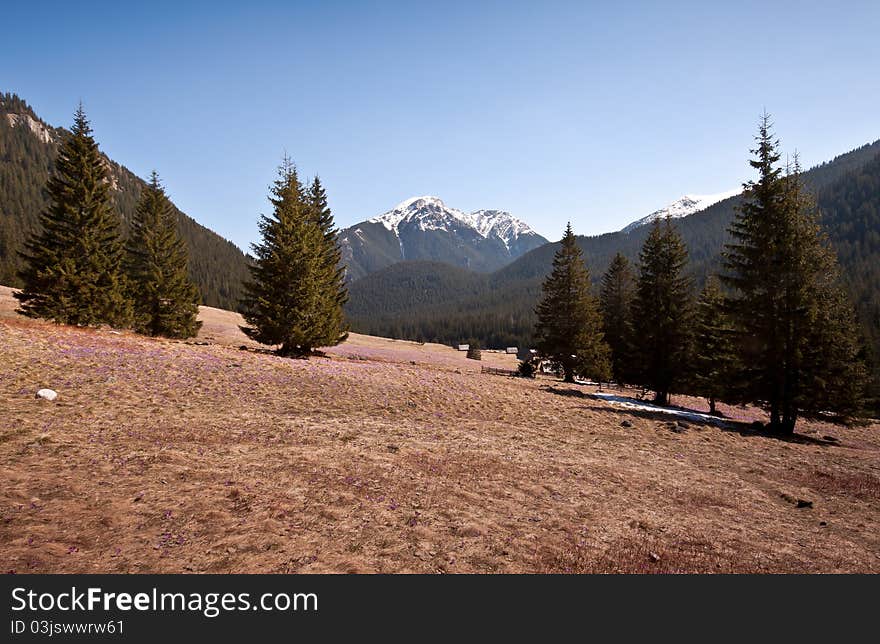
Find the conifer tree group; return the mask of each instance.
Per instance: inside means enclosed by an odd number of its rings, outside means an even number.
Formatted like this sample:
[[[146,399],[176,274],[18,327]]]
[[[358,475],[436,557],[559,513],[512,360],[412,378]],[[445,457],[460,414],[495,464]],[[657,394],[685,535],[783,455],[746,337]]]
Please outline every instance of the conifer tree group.
[[[784,170],[779,165],[778,141],[773,136],[769,116],[763,116],[751,165],[758,173],[758,179],[745,184],[745,201],[730,230],[731,242],[725,247],[723,280],[729,289],[726,306],[732,321],[740,368],[730,386],[732,398],[765,406],[769,413],[771,431],[792,434],[799,414],[829,412],[850,415],[856,411],[865,381],[865,366],[860,358],[854,313],[839,283],[836,259],[818,223],[816,208],[803,186],[796,157]]]
[[[73,126],[59,149],[56,172],[49,180],[46,188],[51,204],[40,216],[41,226],[26,244],[25,267],[21,274],[24,287],[13,295],[20,301],[19,311],[26,315],[79,326],[107,325],[119,328],[132,327],[136,332],[173,337],[188,337],[197,334],[200,323],[196,322],[199,294],[187,273],[187,250],[179,236],[169,202],[155,175],[141,196],[128,245],[123,239],[121,219],[113,204],[106,162],[101,154],[81,105],[76,112]]]
[[[127,241],[122,236],[122,220],[114,207],[106,161],[101,154],[81,105],[76,113],[73,127],[60,148],[56,171],[47,184],[50,206],[41,216],[41,227],[26,245],[23,288],[15,294],[23,314],[80,326],[108,325],[154,336],[184,338],[196,335],[201,325],[197,320],[200,295],[188,272],[188,250],[180,235],[173,207],[155,172],[141,193]],[[306,356],[319,347],[336,345],[348,336],[343,310],[348,297],[334,223],[323,186],[317,176],[306,189],[300,182],[293,164],[285,159],[272,191],[273,216],[261,218],[262,243],[254,246],[255,262],[251,268],[252,279],[246,286],[244,332],[260,343],[278,346],[278,354]]]
[[[305,190],[292,162],[284,158],[269,197],[274,212],[262,216],[259,223],[262,241],[252,247],[255,259],[251,268],[252,280],[245,284],[244,317],[248,325],[241,328],[247,335],[259,343],[277,347],[276,352],[282,356],[304,357],[313,353],[316,348],[336,345],[348,337],[342,308],[347,298],[335,229],[323,188],[317,178]]]
[[[616,256],[602,280],[600,299],[604,336],[611,348],[613,376],[617,382],[641,386],[654,392],[655,402],[668,405],[671,392],[704,396],[715,414],[717,402],[750,403],[764,407],[769,415],[768,429],[773,432],[792,433],[799,415],[851,418],[859,413],[864,399],[867,372],[854,309],[840,283],[836,257],[818,223],[818,210],[803,185],[797,158],[783,168],[768,116],[762,118],[751,163],[759,178],[744,185],[744,201],[730,229],[720,276],[711,276],[695,302],[687,266],[687,251],[671,220],[656,221],[642,248],[634,288],[625,258]]]

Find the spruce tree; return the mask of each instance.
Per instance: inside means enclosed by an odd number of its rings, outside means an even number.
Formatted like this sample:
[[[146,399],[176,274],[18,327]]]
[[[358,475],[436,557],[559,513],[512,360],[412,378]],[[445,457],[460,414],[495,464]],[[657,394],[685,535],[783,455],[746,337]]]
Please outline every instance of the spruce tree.
[[[323,209],[316,207],[322,200],[312,198],[305,192],[292,163],[286,158],[279,169],[279,174],[271,191],[272,216],[261,216],[259,226],[263,242],[251,246],[256,260],[251,267],[252,280],[245,284],[244,316],[249,325],[241,328],[249,337],[263,344],[278,345],[277,354],[287,356],[308,356],[316,347],[336,345],[345,339],[338,286],[339,266],[332,261],[328,249],[328,229],[322,226],[322,218],[332,226],[332,220],[323,216]]]
[[[692,308],[691,283],[685,272],[687,261],[687,249],[670,219],[655,222],[641,250],[639,272],[632,312],[635,383],[655,391],[655,402],[664,405],[669,404],[669,394],[681,388],[687,376],[689,358]]]
[[[323,234],[322,261],[322,279],[324,283],[321,290],[323,300],[322,309],[322,321],[324,337],[320,346],[333,346],[346,340],[348,336],[348,326],[345,321],[343,308],[348,300],[348,291],[345,282],[345,267],[341,257],[341,250],[338,243],[338,231],[335,226],[332,213],[328,205],[326,193],[317,175],[313,180],[306,195],[306,202]]]
[[[819,222],[819,214],[813,197],[807,191],[803,183],[798,158],[796,153],[784,177],[786,221],[790,221],[791,239],[784,246],[794,262],[786,283],[782,307],[783,318],[790,321],[785,326],[785,345],[793,355],[783,363],[794,372],[783,392],[782,413],[782,431],[793,433],[797,415],[822,416],[830,413],[845,421],[858,414],[863,406],[867,376],[863,344],[858,332],[858,324],[853,305],[841,283],[836,254]]]
[[[728,382],[734,370],[735,358],[732,341],[732,331],[729,320],[725,313],[725,300],[717,279],[710,276],[697,302],[695,315],[692,372],[691,377],[694,393],[708,399],[711,414],[716,414],[716,402],[725,398],[728,391]]]
[[[631,322],[630,317],[634,286],[633,274],[628,260],[622,254],[617,253],[602,278],[599,299],[603,322],[604,337],[611,350],[611,358],[612,378],[619,383],[626,382],[631,371],[629,364],[630,360]]]
[[[197,319],[200,296],[197,287],[190,279],[187,271],[188,257],[187,249],[179,234],[173,208],[159,180],[157,173],[153,172],[149,183],[143,190],[137,205],[127,250],[126,264],[134,308],[133,327],[137,332],[155,336],[182,338],[195,336],[202,325]]]
[[[845,422],[859,415],[864,411],[869,379],[864,341],[858,332],[858,324],[854,308],[846,291],[838,283],[828,283],[818,290],[814,317],[811,322],[805,352],[804,384],[798,400],[798,406],[802,413],[814,417],[824,417],[829,411]],[[838,274],[833,269],[830,274],[831,281]]]
[[[569,223],[559,249],[554,256],[552,273],[544,280],[542,287],[542,298],[536,309],[537,320],[535,330],[537,352],[541,357],[557,363],[562,367],[565,382],[573,382],[576,375],[600,381],[607,380],[610,375],[610,351],[603,338],[601,317],[596,299],[590,292],[590,276]]]
[[[124,250],[120,232],[120,219],[111,204],[110,185],[105,164],[81,104],[76,112],[72,130],[66,136],[59,150],[55,174],[48,180],[46,188],[50,201],[48,208],[40,214],[40,226],[27,242],[22,256],[26,265],[20,274],[24,287],[14,295],[20,302],[20,312],[27,316],[44,318],[60,323],[88,326],[104,324],[120,327],[130,323],[131,304],[127,297],[122,263]]]
[[[778,141],[774,138],[768,115],[763,116],[750,165],[758,171],[758,180],[745,183],[745,199],[729,231],[732,241],[725,247],[725,281],[732,291],[727,303],[736,330],[737,348],[742,364],[734,383],[736,396],[742,401],[760,404],[769,411],[771,432],[793,433],[799,413],[834,412],[844,415],[853,413],[859,404],[864,377],[851,308],[837,283],[836,259],[820,227],[814,203],[803,187],[797,163],[785,174],[779,166]]]

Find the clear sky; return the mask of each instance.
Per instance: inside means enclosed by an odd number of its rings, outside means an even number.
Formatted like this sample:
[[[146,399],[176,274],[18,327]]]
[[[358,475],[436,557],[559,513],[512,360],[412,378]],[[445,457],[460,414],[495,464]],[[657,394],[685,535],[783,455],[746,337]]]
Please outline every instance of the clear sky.
[[[567,219],[581,235],[615,230],[686,193],[720,193],[751,177],[746,158],[762,109],[772,113],[786,152],[797,149],[807,167],[880,137],[880,1],[857,2],[483,2],[156,2],[20,2],[4,4],[0,48],[0,90],[19,93],[52,125],[68,125],[81,98],[103,150],[143,178],[156,168],[175,203],[197,220],[244,247],[256,239],[256,217],[267,210],[266,192],[285,150],[306,176],[321,175],[338,224],[343,227],[383,212],[410,196],[431,194],[462,210],[507,209],[549,238],[558,239]]]

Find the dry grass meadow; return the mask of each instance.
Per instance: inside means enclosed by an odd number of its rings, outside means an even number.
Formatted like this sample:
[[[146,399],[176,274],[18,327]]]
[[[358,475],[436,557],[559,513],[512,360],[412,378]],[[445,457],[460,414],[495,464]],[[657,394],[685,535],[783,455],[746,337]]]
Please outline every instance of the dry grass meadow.
[[[803,422],[795,439],[781,440],[753,434],[744,423],[683,422],[665,414],[627,408],[593,397],[591,387],[480,374],[479,365],[450,348],[358,336],[310,361],[282,359],[257,350],[237,329],[235,314],[204,308],[204,327],[197,342],[154,340],[125,333],[58,326],[15,316],[8,288],[0,294],[0,557],[5,572],[145,572],[270,573],[367,572],[880,572],[880,426],[846,427]],[[484,353],[484,364],[512,368],[512,357]],[[755,410],[724,409],[742,422],[757,417]],[[55,402],[34,398],[41,386],[59,391]],[[677,399],[677,403],[699,407],[702,401]]]

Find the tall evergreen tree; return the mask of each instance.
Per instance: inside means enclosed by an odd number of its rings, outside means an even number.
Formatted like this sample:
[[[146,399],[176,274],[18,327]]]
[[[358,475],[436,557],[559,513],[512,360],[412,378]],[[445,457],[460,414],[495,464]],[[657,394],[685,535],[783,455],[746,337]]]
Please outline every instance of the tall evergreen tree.
[[[792,434],[799,413],[817,410],[818,404],[828,411],[848,413],[857,405],[865,371],[857,359],[858,347],[850,308],[837,284],[836,260],[819,226],[815,206],[803,187],[797,163],[792,171],[784,174],[779,166],[778,142],[774,137],[768,115],[763,116],[750,165],[758,171],[758,179],[744,184],[746,198],[729,230],[732,240],[725,249],[725,281],[733,290],[727,304],[735,326],[742,367],[735,382],[737,398],[766,406],[769,413],[771,431]]]
[[[716,414],[716,402],[725,398],[728,391],[728,382],[734,370],[735,358],[732,341],[732,331],[729,320],[725,313],[725,300],[717,279],[710,276],[697,302],[695,317],[692,371],[691,377],[694,393],[708,399],[711,414]]]
[[[542,285],[543,296],[536,309],[537,321],[535,329],[537,351],[541,357],[549,359],[561,365],[565,382],[574,382],[575,374],[597,380],[607,380],[610,374],[610,351],[603,338],[601,317],[596,299],[590,292],[590,276],[569,223],[553,262],[553,269]]]
[[[153,172],[148,186],[143,190],[137,205],[127,250],[126,264],[134,309],[133,328],[140,333],[177,338],[183,338],[195,336],[202,324],[196,320],[200,298],[197,287],[190,279],[187,271],[188,257],[187,249],[179,234],[173,208],[159,180],[157,173]]]
[[[792,238],[783,246],[795,262],[786,284],[782,308],[783,319],[789,320],[784,333],[786,346],[794,349],[792,358],[786,360],[785,365],[792,368],[795,377],[787,378],[787,387],[783,390],[782,431],[793,432],[798,413],[819,417],[830,412],[843,419],[849,419],[861,411],[867,383],[867,373],[863,344],[858,332],[858,324],[854,308],[842,284],[836,255],[819,221],[819,215],[814,198],[807,191],[802,181],[798,157],[795,153],[793,163],[788,167],[784,178],[786,219],[791,219]]]
[[[828,412],[835,413],[839,419],[848,420],[861,414],[865,407],[869,376],[863,339],[859,334],[855,310],[846,291],[836,283],[828,283],[818,290],[815,310],[806,341],[804,381],[797,403],[802,413],[816,417],[822,417]],[[832,270],[830,275],[833,280],[837,271]]]
[[[631,322],[630,317],[634,286],[633,274],[628,260],[622,254],[617,253],[602,278],[599,299],[603,322],[604,337],[611,350],[612,364],[612,376],[616,382],[622,383],[627,381],[631,369],[629,365],[630,360]]]
[[[106,168],[81,104],[76,112],[72,131],[65,139],[59,151],[55,172],[46,183],[51,205],[40,215],[40,228],[29,239],[22,254],[26,264],[20,275],[24,287],[14,295],[21,302],[19,312],[32,317],[40,317],[67,324],[124,326],[130,322],[131,305],[126,293],[124,272],[122,267],[123,243],[120,234],[120,218],[111,205],[110,188]]]
[[[655,402],[665,405],[669,403],[669,394],[681,388],[687,376],[690,347],[692,307],[691,281],[685,274],[687,250],[671,219],[667,218],[664,222],[656,221],[641,250],[638,281],[633,305],[633,339],[635,374],[636,383],[655,391]]]
[[[309,197],[299,180],[295,168],[289,159],[284,159],[270,196],[274,214],[262,217],[259,224],[263,242],[251,246],[256,260],[251,268],[252,280],[245,285],[244,316],[249,325],[241,328],[247,335],[262,344],[279,345],[277,353],[288,356],[308,356],[316,347],[336,345],[347,337],[341,325],[340,296],[338,285],[339,267],[329,259],[327,229],[320,224],[322,220],[332,222],[324,217],[323,209],[316,208],[317,201]]]
[[[338,231],[335,226],[331,210],[328,205],[327,195],[317,175],[313,180],[306,195],[306,201],[323,234],[322,261],[323,265],[322,276],[324,283],[321,292],[324,299],[322,323],[324,327],[325,339],[322,346],[329,346],[341,343],[348,337],[348,326],[345,321],[343,309],[348,300],[348,292],[345,280],[345,266],[342,261],[338,240]]]

